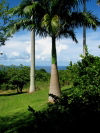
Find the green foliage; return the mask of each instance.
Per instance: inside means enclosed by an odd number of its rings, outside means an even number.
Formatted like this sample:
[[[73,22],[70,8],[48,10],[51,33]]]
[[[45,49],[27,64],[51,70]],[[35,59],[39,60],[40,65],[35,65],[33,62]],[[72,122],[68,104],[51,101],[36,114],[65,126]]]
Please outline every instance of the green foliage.
[[[36,70],[35,73],[35,77],[36,81],[44,81],[44,82],[49,80],[50,78],[50,74],[45,71],[44,69],[39,69],[41,70]]]
[[[6,77],[5,76],[6,72],[3,70],[1,71],[0,69],[0,86],[4,81],[5,83]]]
[[[49,133],[53,132],[57,133],[68,132],[68,133],[73,132],[87,132],[89,129],[89,132],[93,131],[96,132],[99,130],[100,112],[100,61],[100,57],[95,57],[91,55],[87,54],[87,56],[85,57],[80,61],[75,64],[70,63],[70,66],[66,68],[68,69],[63,71],[59,71],[60,78],[60,82],[63,84],[68,84],[65,82],[73,83],[73,87],[63,90],[63,92],[61,98],[56,97],[58,96],[50,95],[54,98],[55,104],[51,104],[49,103],[47,107],[41,111],[37,111],[33,109],[33,104],[32,104],[32,108],[30,103],[27,104],[30,105],[28,109],[30,111],[30,115],[26,118],[21,119],[22,123],[22,125],[20,121],[20,120],[11,125],[12,128],[8,128],[10,127],[10,124],[7,128],[7,123],[5,127],[3,123],[0,131],[2,132],[6,131],[6,133],[9,132],[9,133],[13,132],[20,133],[29,133],[27,132],[34,133],[41,133],[41,132],[45,133]],[[38,91],[33,94],[35,95],[31,97],[29,94],[29,96],[25,94],[26,96],[22,97],[24,98],[27,96],[27,99],[30,99],[32,103],[33,103],[37,106],[36,102],[41,102],[41,104],[38,104],[39,107],[44,104],[40,101],[45,101],[44,103],[48,102],[47,101],[47,89],[45,93],[41,90]],[[36,70],[36,80],[38,81],[43,77],[42,81],[45,83],[44,81],[47,81],[49,76],[47,75],[49,75],[46,71],[42,69],[43,70]],[[32,97],[37,97],[38,95],[38,98],[33,102]],[[23,100],[20,99],[21,103]],[[20,98],[18,97],[17,101]],[[2,119],[1,118],[1,123],[2,123]],[[7,118],[4,119],[7,120]],[[16,105],[15,103],[14,106]],[[25,106],[26,108],[26,103]]]
[[[59,79],[61,87],[68,85],[71,85],[72,83],[70,79],[71,75],[71,73],[67,70],[59,70]]]
[[[26,85],[29,84],[30,78],[30,67],[25,66],[21,65],[17,67],[16,66],[12,66],[8,67],[2,66],[0,68],[0,89],[3,90],[13,90],[17,89],[17,92],[20,93],[21,93],[24,86],[28,86]],[[50,78],[50,74],[45,71],[44,69],[39,69],[41,70],[36,70],[35,73],[35,79],[36,83],[38,81],[43,82],[44,80],[44,82],[49,80]]]
[[[25,67],[21,65],[17,68],[13,67],[8,69],[7,74],[9,79],[9,83],[15,87],[16,89],[17,87],[17,92],[20,92],[21,93],[23,88],[25,84],[27,84],[28,81],[29,83],[29,68],[27,67]]]
[[[72,95],[74,93],[78,95],[83,96],[85,94],[90,94],[88,95],[94,94],[92,95],[99,94],[100,96],[100,57],[96,57],[88,54],[87,56],[82,59],[82,61],[80,61],[75,64],[72,64],[74,65],[68,67],[68,71],[71,73],[71,77],[70,77],[73,83],[73,89],[72,87],[73,93],[71,91]]]

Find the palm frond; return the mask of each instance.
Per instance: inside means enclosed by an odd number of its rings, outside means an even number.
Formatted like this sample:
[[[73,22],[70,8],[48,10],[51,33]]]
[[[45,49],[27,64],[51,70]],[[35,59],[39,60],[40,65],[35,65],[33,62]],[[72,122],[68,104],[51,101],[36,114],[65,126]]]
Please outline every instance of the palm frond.
[[[73,12],[71,16],[70,15],[68,19],[66,19],[67,23],[69,23],[73,28],[77,27],[75,28],[82,27],[84,24],[87,28],[91,28],[95,30],[97,27],[98,26],[100,26],[100,22],[97,17],[92,14],[90,13],[92,12],[87,12],[85,13],[81,12],[77,13],[79,12]]]
[[[35,27],[34,26],[34,25],[31,20],[27,19],[17,19],[17,21],[11,21],[13,22],[9,24],[7,28],[8,30],[7,31],[7,35],[10,36],[21,29],[24,29],[22,30],[26,29],[30,30]],[[9,31],[9,29],[10,29],[10,30]]]
[[[73,29],[72,30],[70,29],[65,29],[61,31],[58,37],[58,38],[63,37],[67,38],[70,37],[74,42],[78,43],[78,39],[77,41],[76,36]]]

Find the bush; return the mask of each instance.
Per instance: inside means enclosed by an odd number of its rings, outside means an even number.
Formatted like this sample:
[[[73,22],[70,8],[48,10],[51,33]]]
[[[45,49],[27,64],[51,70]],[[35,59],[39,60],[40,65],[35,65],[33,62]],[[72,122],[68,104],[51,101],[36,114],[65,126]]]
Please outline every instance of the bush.
[[[11,84],[3,83],[1,86],[2,90],[13,90],[17,89],[17,86]]]
[[[63,87],[65,85],[72,85],[72,81],[70,79],[71,75],[70,77],[71,74],[70,71],[66,70],[59,70],[59,79],[61,87]]]
[[[36,70],[35,73],[35,80],[38,81],[48,81],[50,78],[50,74],[45,71],[44,69],[39,69],[41,70]]]
[[[100,57],[95,57],[91,55],[89,55],[87,56],[80,61],[75,64],[72,64],[74,65],[68,67],[68,71],[70,71],[71,75],[71,79],[73,83],[73,94],[76,93],[76,94],[81,96],[85,94],[93,95],[97,94],[100,95]]]

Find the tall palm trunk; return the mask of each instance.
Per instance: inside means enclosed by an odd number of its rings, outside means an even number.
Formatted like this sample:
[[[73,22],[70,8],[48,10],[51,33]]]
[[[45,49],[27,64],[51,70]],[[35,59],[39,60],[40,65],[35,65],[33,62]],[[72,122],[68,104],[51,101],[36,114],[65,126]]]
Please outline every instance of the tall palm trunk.
[[[31,34],[31,62],[30,75],[30,86],[29,93],[33,93],[35,90],[35,30],[32,29]],[[31,1],[33,2],[34,0]],[[32,16],[32,18],[33,18],[33,17]]]
[[[84,24],[83,29],[83,55],[85,58],[86,54],[86,47],[87,49],[86,44],[86,26]],[[86,0],[84,0],[83,7],[83,11],[85,14],[86,10]]]
[[[35,90],[35,32],[33,29],[31,32],[31,62],[30,75],[30,86],[29,93],[33,93]]]
[[[57,65],[57,60],[56,47],[56,41],[55,37],[52,37],[52,61],[51,70],[51,74],[50,85],[49,94],[52,94],[56,96],[60,97],[61,93],[59,82],[59,79]],[[54,100],[50,95],[48,101],[50,102],[54,102]]]

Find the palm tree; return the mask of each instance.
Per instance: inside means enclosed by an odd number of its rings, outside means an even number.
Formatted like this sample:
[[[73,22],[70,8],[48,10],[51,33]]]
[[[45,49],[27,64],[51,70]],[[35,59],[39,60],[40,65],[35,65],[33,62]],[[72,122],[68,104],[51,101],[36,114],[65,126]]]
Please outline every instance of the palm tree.
[[[31,93],[35,91],[35,31],[36,30],[32,29],[31,34],[31,62],[30,75],[30,86],[29,93]],[[34,0],[31,1],[34,2]],[[33,15],[32,18],[33,20]]]
[[[83,25],[83,54],[84,58],[86,55],[86,27],[87,26]],[[86,10],[86,0],[83,0],[83,11],[85,14]]]
[[[56,40],[57,38],[66,37],[64,38],[71,37],[77,44],[77,40],[74,33],[74,28],[76,27],[83,26],[83,25],[87,27],[91,27],[95,29],[98,22],[96,18],[97,17],[92,16],[92,14],[88,12],[87,13],[77,12],[76,8],[78,8],[78,1],[70,0],[71,1],[61,0],[45,0],[45,1],[43,0],[43,3],[41,4],[43,9],[45,9],[45,14],[42,20],[42,24],[41,25],[44,30],[52,39],[52,57],[51,74],[50,85],[49,94],[52,94],[57,96],[60,97],[61,93],[59,82],[59,78],[57,66],[57,61],[56,44]],[[54,100],[50,95],[49,98],[49,102],[54,102]]]
[[[10,32],[14,32],[14,28],[15,30],[15,31],[21,28],[21,27],[25,29],[25,28],[30,29],[35,29],[35,33],[45,37],[48,36],[50,36],[52,40],[52,57],[51,74],[50,85],[49,94],[52,94],[57,96],[60,97],[61,93],[59,82],[59,78],[57,66],[57,61],[56,44],[56,40],[59,38],[64,37],[66,38],[71,37],[77,44],[77,40],[74,32],[74,28],[78,28],[80,25],[81,27],[84,25],[87,27],[95,29],[98,23],[98,22],[97,18],[90,13],[88,12],[84,13],[82,12],[78,12],[78,10],[75,10],[78,8],[79,2],[78,0],[69,0],[71,1],[63,0],[40,0],[39,2],[37,1],[33,3],[28,3],[30,2],[26,0],[27,2],[27,4],[25,4],[15,9],[14,10],[13,14],[17,14],[16,13],[21,17],[16,21],[18,22],[14,22],[13,25],[11,24],[13,26],[13,30],[10,30]],[[54,102],[54,100],[50,95],[49,98],[49,102]],[[33,19],[29,19],[32,17],[33,14]],[[80,0],[81,2],[84,0]]]
[[[31,61],[30,76],[30,84],[29,93],[33,93],[35,90],[35,32],[34,28],[35,26],[34,24],[35,20],[34,22],[35,18],[34,19],[33,15],[36,16],[35,9],[38,7],[36,7],[38,4],[38,2],[34,2],[34,0],[23,0],[19,6],[11,9],[9,10],[9,14],[13,14],[11,15],[13,16],[17,15],[18,16],[17,19],[14,20],[9,24],[8,29],[8,31],[9,29],[8,34],[10,34],[10,35],[15,33],[17,31],[22,28],[25,29],[27,29],[31,31]]]

